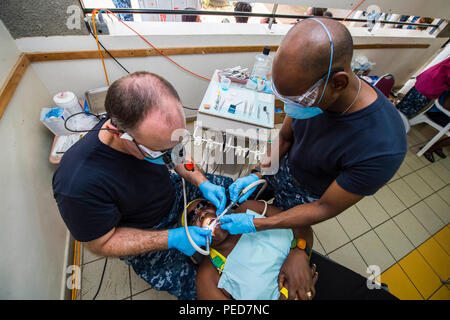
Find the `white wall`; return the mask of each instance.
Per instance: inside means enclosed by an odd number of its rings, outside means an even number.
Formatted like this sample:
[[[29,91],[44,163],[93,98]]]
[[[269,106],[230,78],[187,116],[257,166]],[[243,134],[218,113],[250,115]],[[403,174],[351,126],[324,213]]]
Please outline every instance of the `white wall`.
[[[51,180],[55,168],[48,161],[52,138],[49,132],[39,121],[40,109],[51,104],[52,96],[32,67],[27,69],[0,122],[0,182],[0,299],[59,299],[61,295],[64,264],[66,257],[67,232],[58,212],[52,193]],[[0,20],[0,86],[4,82],[20,53],[9,33]]]
[[[272,34],[264,25],[212,24],[151,23],[133,25],[144,34],[152,34],[145,37],[158,47],[235,46],[258,45],[278,45],[291,26],[287,25],[275,25]],[[393,43],[408,44],[430,44],[428,49],[389,49],[355,50],[355,55],[363,54],[376,63],[372,74],[379,75],[392,72],[396,79],[396,85],[403,84],[418,69],[427,62],[446,40],[429,36],[427,32],[413,31],[398,29],[380,29],[371,34],[364,28],[350,28],[355,44]],[[106,86],[103,69],[99,59],[62,61],[33,63],[32,67],[47,88],[52,94],[64,89],[74,91],[81,98],[87,89]],[[209,82],[194,77],[181,70],[161,56],[138,58],[123,58],[118,60],[130,71],[145,70],[160,74],[171,82],[179,92],[185,106],[198,107]],[[239,65],[252,68],[255,53],[228,53],[226,54],[182,55],[171,56],[175,61],[201,75],[210,77],[216,68],[233,67]],[[95,41],[91,36],[66,36],[62,37],[50,37],[24,38],[15,40],[18,46],[23,52],[47,51],[98,50]],[[118,28],[113,32],[125,35],[99,36],[107,49],[133,49],[149,47],[143,40],[123,29]],[[111,59],[105,59],[110,83],[126,73]]]

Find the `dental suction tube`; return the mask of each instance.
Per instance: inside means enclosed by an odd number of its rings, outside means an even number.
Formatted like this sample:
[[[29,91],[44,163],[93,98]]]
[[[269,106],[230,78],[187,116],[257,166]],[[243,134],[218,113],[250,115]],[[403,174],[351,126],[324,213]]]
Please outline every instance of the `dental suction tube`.
[[[193,240],[189,232],[187,221],[187,207],[186,192],[185,181],[182,177],[183,190],[184,202],[184,212],[185,230],[189,241],[192,246],[196,250],[201,254],[206,255],[210,255],[210,244],[207,239],[206,246],[206,250],[199,247]],[[267,184],[267,180],[261,179],[252,183],[248,186],[242,190],[241,190],[237,200],[233,202],[216,218],[215,223],[236,204],[237,204],[239,199],[253,188],[261,184],[264,184],[257,196],[257,198],[265,188]]]

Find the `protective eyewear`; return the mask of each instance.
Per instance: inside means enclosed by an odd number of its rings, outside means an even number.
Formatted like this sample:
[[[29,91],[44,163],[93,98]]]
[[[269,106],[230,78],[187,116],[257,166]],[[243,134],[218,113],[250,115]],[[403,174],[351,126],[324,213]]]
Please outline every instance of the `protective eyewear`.
[[[184,150],[185,145],[189,142],[190,137],[190,133],[186,130],[184,130],[180,137],[181,137],[180,142],[172,148],[167,150],[155,151],[141,144],[137,143],[137,142],[130,134],[126,133],[126,132],[122,134],[120,138],[127,140],[132,141],[143,155],[145,157],[147,157],[151,159],[156,159],[161,157],[165,154],[170,152],[173,150],[181,151]]]
[[[317,82],[315,82],[313,86],[308,89],[304,94],[296,96],[286,96],[279,93],[276,88],[272,80],[271,87],[274,95],[278,97],[282,101],[286,103],[293,103],[302,107],[311,107],[317,99],[318,95],[320,91],[320,86],[325,82],[324,78],[329,74],[327,71]],[[340,72],[345,70],[342,68],[337,68],[330,71],[330,75],[332,73]]]
[[[188,225],[192,225],[193,222],[195,218],[200,212],[200,210],[202,210],[206,208],[213,208],[214,210],[213,204],[207,200],[204,200],[204,199],[200,201],[197,204],[194,209],[189,212],[188,213]]]

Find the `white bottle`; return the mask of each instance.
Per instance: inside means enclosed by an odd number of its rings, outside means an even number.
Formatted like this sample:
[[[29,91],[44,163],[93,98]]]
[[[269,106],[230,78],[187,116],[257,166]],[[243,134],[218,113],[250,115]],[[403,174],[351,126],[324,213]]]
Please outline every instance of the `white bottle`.
[[[65,115],[66,117],[71,115],[75,113],[83,111],[82,107],[79,103],[78,99],[74,93],[69,91],[64,91],[54,95],[53,100],[56,105],[57,106],[65,109]]]
[[[272,60],[270,56],[269,57],[270,47],[266,46],[263,51],[262,53],[258,54],[255,58],[255,62],[251,76],[252,80],[255,81],[259,78],[265,80],[267,79],[267,75],[270,73],[271,69]]]

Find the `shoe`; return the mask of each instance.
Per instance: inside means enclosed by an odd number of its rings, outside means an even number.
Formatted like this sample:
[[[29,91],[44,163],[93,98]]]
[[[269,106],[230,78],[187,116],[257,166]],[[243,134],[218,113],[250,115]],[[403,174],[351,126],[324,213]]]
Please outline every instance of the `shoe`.
[[[434,163],[435,161],[434,157],[432,152],[428,151],[427,151],[423,154],[424,156],[429,162]]]
[[[433,151],[433,152],[437,154],[437,155],[443,159],[445,159],[447,157],[443,152],[442,148],[440,148]]]

